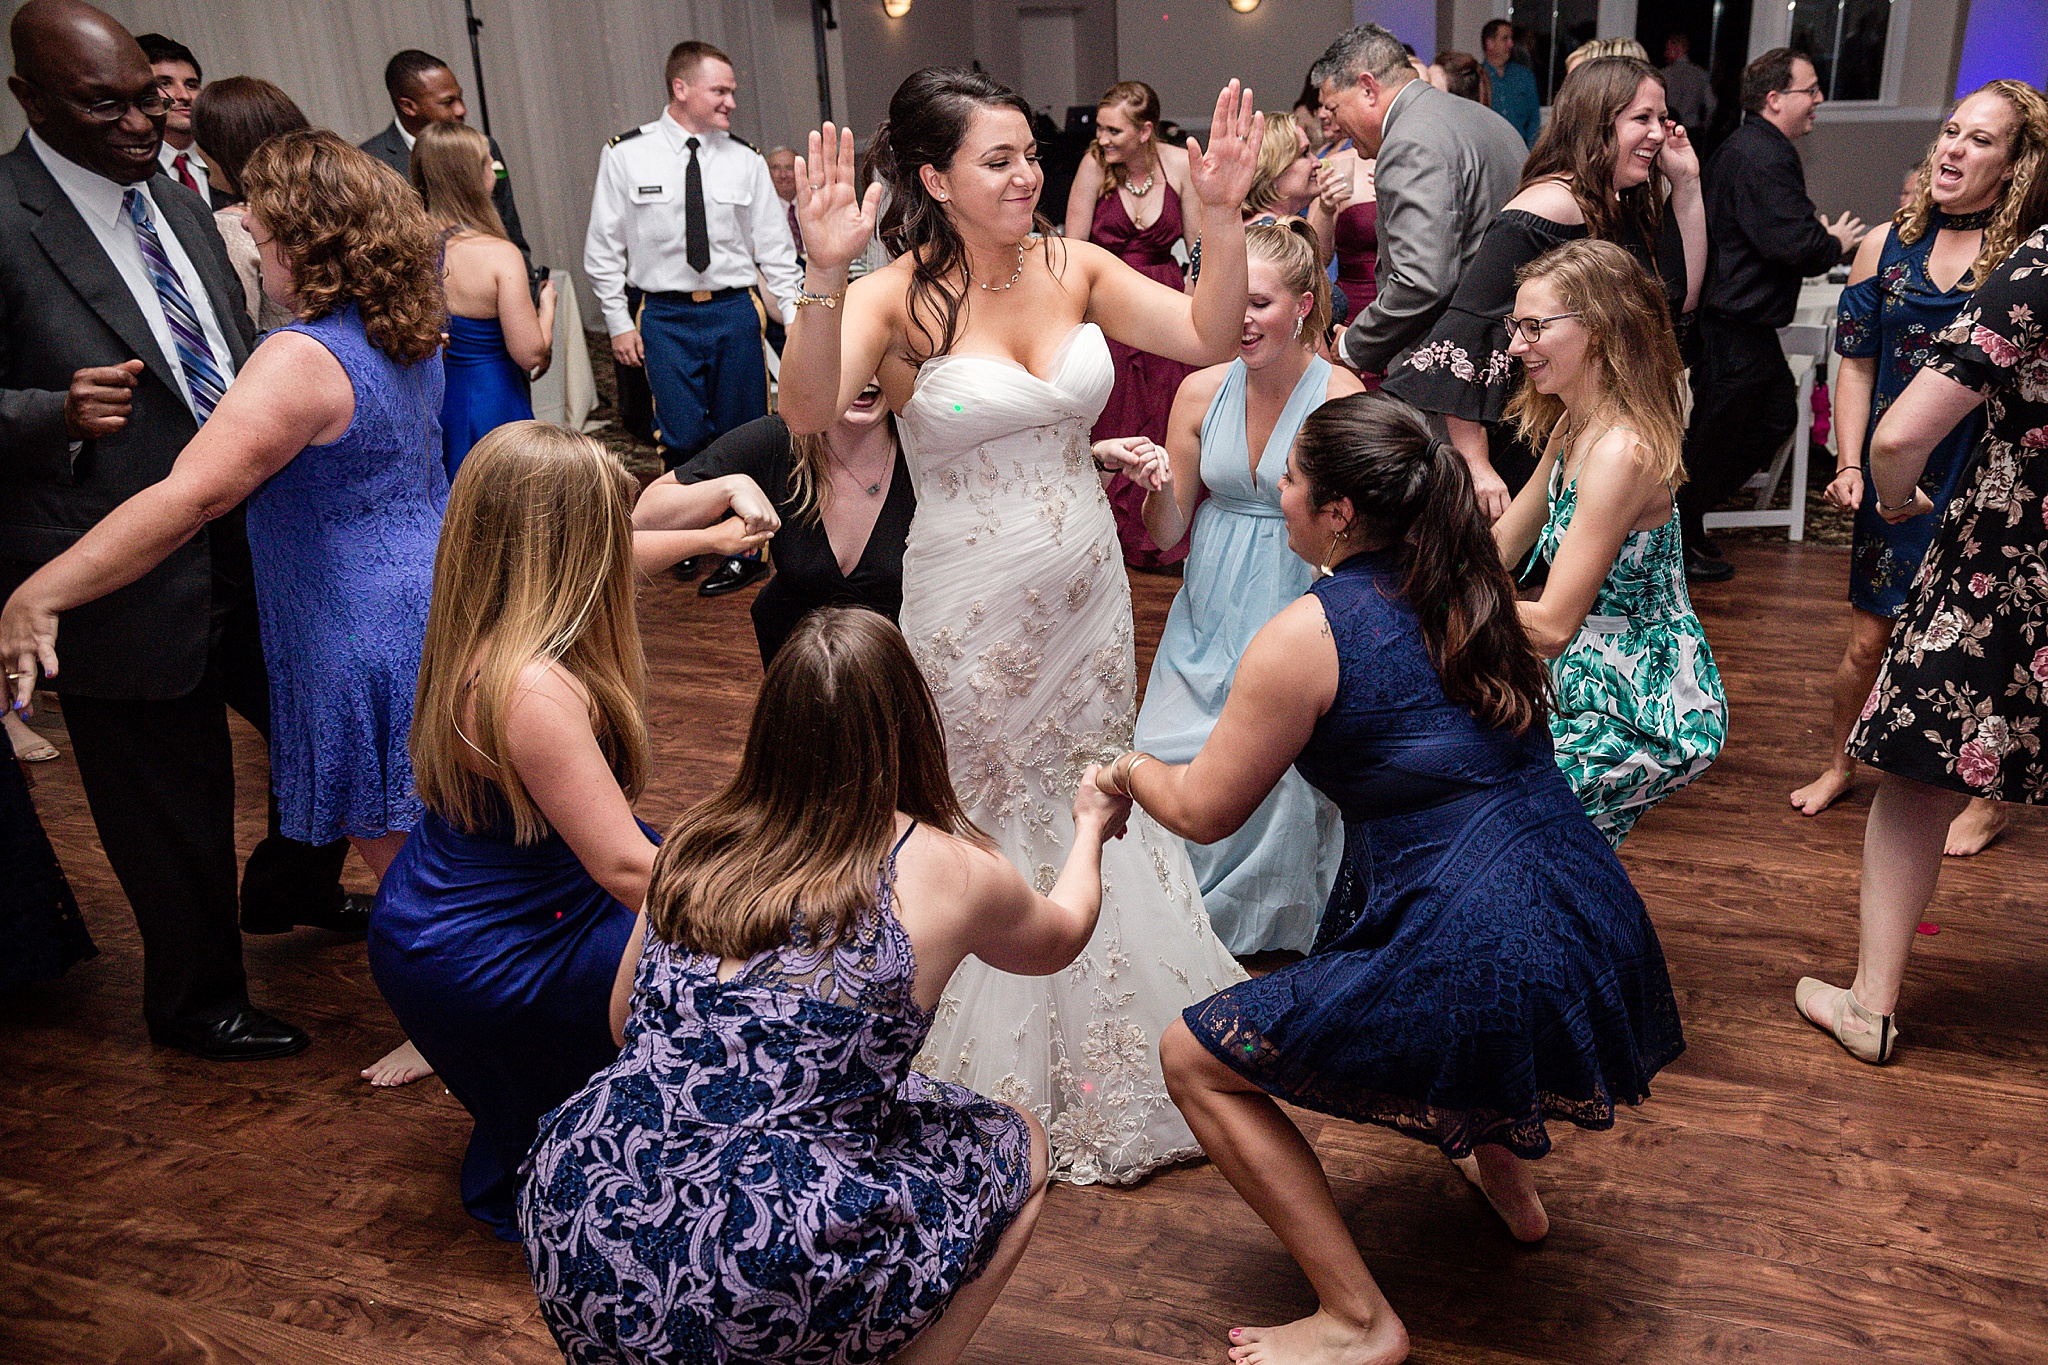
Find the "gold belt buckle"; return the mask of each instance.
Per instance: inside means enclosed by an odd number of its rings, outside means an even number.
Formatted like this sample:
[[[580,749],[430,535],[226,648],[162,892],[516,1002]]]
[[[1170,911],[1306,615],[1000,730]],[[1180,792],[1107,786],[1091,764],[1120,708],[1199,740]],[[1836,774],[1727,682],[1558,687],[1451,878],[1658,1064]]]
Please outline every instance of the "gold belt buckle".
[[[690,292],[690,300],[695,303],[705,303],[713,300],[714,291],[708,290],[696,290]]]

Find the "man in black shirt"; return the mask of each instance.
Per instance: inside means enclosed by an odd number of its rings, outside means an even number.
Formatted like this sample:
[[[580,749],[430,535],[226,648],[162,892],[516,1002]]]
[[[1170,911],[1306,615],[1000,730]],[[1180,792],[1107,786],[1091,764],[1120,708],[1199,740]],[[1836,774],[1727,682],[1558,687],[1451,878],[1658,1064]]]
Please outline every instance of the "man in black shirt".
[[[1689,579],[1720,582],[1734,573],[1704,532],[1702,517],[1746,483],[1794,432],[1798,418],[1796,388],[1776,333],[1793,320],[1802,279],[1826,272],[1852,251],[1867,229],[1847,212],[1831,223],[1818,212],[1806,192],[1803,167],[1794,142],[1808,133],[1824,97],[1812,62],[1789,49],[1779,47],[1760,56],[1743,71],[1743,122],[1716,153],[1704,173],[1704,198],[1712,256],[1699,312],[1702,354],[1691,370],[1693,410],[1683,453],[1689,479],[1678,495]]]

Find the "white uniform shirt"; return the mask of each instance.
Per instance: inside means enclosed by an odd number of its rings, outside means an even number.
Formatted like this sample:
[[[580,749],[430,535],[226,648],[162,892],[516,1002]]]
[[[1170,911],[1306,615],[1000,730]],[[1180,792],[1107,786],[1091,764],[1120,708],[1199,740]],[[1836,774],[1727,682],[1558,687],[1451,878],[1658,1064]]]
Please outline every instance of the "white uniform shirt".
[[[159,149],[159,160],[167,176],[175,182],[179,179],[174,163],[178,156],[185,156],[188,170],[198,187],[197,191],[210,207],[212,191],[208,181],[208,169],[196,143],[182,153],[166,141],[161,141]]]
[[[765,281],[785,324],[794,320],[794,303],[802,278],[782,201],[777,195],[764,158],[750,146],[720,129],[692,135],[665,110],[659,119],[613,141],[601,153],[586,241],[585,271],[602,311],[609,336],[637,328],[626,301],[627,284],[653,294],[752,287],[758,274]],[[692,270],[686,255],[685,178],[690,156],[686,140],[696,136],[711,258],[706,271]]]
[[[178,396],[191,408],[191,395],[164,309],[144,262],[136,231],[122,204],[127,188],[63,157],[31,129],[28,135],[33,150],[90,228],[131,293],[172,372],[176,375]],[[235,363],[201,276],[144,182],[134,186],[148,202],[155,231],[199,320],[223,380],[233,381]]]

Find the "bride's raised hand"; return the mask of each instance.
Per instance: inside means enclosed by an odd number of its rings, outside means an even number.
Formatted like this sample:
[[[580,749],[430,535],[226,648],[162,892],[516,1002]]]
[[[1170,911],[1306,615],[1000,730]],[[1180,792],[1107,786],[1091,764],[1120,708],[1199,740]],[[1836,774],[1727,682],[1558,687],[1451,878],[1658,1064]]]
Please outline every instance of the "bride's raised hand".
[[[879,184],[870,186],[864,198],[857,193],[854,163],[854,138],[851,129],[839,129],[827,121],[821,131],[813,131],[808,137],[808,156],[795,158],[797,216],[807,261],[811,266],[828,271],[842,270],[861,254],[874,230],[882,191]]]
[[[1258,152],[1264,129],[1264,114],[1255,110],[1253,91],[1234,78],[1219,94],[1210,129],[1210,143],[1205,153],[1198,140],[1190,135],[1187,144],[1191,180],[1205,209],[1237,214],[1256,173]]]

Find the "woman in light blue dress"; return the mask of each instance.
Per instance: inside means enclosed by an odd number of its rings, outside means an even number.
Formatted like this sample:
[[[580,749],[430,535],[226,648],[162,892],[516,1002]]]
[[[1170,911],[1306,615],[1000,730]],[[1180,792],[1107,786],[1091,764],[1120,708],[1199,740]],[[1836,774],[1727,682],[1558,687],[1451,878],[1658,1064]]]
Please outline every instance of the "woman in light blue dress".
[[[1243,651],[1259,628],[1309,588],[1314,570],[1289,549],[1277,488],[1296,434],[1306,416],[1330,399],[1362,391],[1356,377],[1315,353],[1331,314],[1328,281],[1305,223],[1256,226],[1247,232],[1250,289],[1239,359],[1194,373],[1182,384],[1168,424],[1169,469],[1145,502],[1147,525],[1157,544],[1176,544],[1192,515],[1194,527],[1183,587],[1173,602],[1136,726],[1136,746],[1170,763],[1188,762],[1199,751],[1221,712]],[[1309,949],[1331,890],[1343,841],[1337,808],[1290,771],[1238,832],[1212,845],[1189,844],[1188,850],[1214,930],[1233,954]]]

